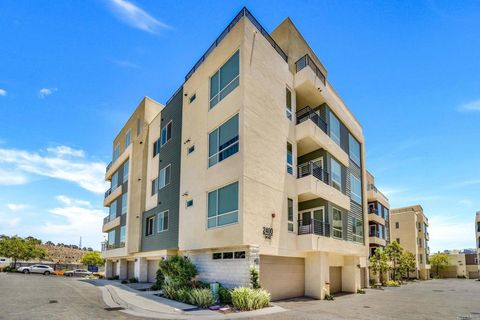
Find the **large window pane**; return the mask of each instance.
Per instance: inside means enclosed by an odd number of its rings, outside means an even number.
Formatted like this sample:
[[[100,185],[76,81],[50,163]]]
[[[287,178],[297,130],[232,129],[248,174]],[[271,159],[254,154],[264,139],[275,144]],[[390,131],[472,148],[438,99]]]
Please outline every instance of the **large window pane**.
[[[233,184],[229,185],[218,190],[218,214],[221,214],[237,210],[238,208],[238,182]]]
[[[116,200],[112,202],[109,208],[109,220],[111,221],[116,218],[117,200]]]
[[[209,228],[238,222],[238,182],[234,183],[211,192],[208,195],[208,213],[207,224]]]
[[[351,190],[351,199],[359,204],[363,203],[362,202],[362,199],[361,184],[360,180],[352,174],[350,174]],[[381,215],[380,212],[379,215]]]
[[[118,172],[114,172],[116,173],[112,176],[111,183],[111,191],[113,192],[118,186]]]
[[[129,162],[128,160],[124,163],[123,170],[123,182],[126,182],[128,180],[129,170]]]
[[[122,226],[120,229],[120,243],[124,244],[126,239],[126,226]]]
[[[212,108],[220,101],[225,97],[239,85],[239,51],[237,51],[210,79],[210,108]]]
[[[341,167],[339,163],[335,160],[332,157],[331,160],[331,173],[332,185],[336,188],[341,191],[342,189],[341,169]]]
[[[115,244],[115,229],[114,229],[108,232],[108,244],[112,246]]]
[[[128,203],[128,193],[124,193],[122,196],[122,214],[126,214],[127,213]]]
[[[361,162],[360,159],[360,145],[356,139],[350,134],[349,137],[349,151],[350,159],[354,162],[355,162],[359,167]]]
[[[287,171],[289,174],[293,174],[293,148],[291,143],[287,142]]]
[[[291,92],[287,87],[286,92],[286,115],[289,120],[292,120],[292,96]]]
[[[294,215],[293,200],[289,198],[287,199],[288,211],[288,218],[287,216],[288,222],[288,230],[289,232],[293,232],[294,231],[293,216]]]
[[[330,113],[330,136],[334,142],[335,141],[339,146],[340,144],[340,123],[337,117],[331,112]]]
[[[213,191],[208,194],[208,217],[215,217],[217,213],[217,191]]]
[[[333,236],[336,238],[343,238],[343,226],[342,215],[341,211],[335,208],[333,208],[333,221],[332,225],[333,229]]]
[[[239,118],[237,114],[218,128],[209,134],[209,167],[225,159],[238,152],[238,141],[239,137],[238,136]]]

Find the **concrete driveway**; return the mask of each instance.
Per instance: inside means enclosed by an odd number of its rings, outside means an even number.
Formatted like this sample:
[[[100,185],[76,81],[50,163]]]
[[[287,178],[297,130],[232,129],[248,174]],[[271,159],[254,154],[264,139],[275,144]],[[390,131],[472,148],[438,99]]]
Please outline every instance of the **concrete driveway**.
[[[277,304],[291,311],[269,316],[268,319],[327,319],[331,320],[340,319],[403,319],[407,320],[422,319],[480,319],[480,281],[461,279],[446,279],[415,282],[395,288],[387,288],[383,291],[374,289],[368,289],[365,294],[354,294],[337,297],[334,301],[324,301],[300,299],[278,302]]]

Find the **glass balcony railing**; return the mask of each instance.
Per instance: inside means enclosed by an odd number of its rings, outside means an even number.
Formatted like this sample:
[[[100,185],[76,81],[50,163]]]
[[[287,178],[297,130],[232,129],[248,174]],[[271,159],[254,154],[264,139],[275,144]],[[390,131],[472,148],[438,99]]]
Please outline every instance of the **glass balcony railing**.
[[[315,63],[313,59],[307,54],[302,57],[295,63],[296,67],[296,71],[297,73],[303,69],[308,66],[313,70],[317,77],[321,80],[324,85],[326,85],[326,77],[321,70]]]

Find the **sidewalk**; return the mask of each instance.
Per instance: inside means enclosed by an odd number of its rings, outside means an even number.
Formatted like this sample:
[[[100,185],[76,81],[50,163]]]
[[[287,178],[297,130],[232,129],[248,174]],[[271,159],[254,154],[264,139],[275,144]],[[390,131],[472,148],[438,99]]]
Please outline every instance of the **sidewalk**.
[[[154,295],[160,291],[138,291],[118,282],[109,280],[80,280],[91,283],[99,288],[102,292],[102,296],[105,303],[109,308],[113,308],[128,314],[140,317],[146,317],[158,319],[190,319],[194,318],[201,319],[235,319],[258,316],[287,311],[287,310],[279,306],[275,306],[253,311],[222,314],[218,312],[209,310],[201,309],[195,306],[186,304]]]

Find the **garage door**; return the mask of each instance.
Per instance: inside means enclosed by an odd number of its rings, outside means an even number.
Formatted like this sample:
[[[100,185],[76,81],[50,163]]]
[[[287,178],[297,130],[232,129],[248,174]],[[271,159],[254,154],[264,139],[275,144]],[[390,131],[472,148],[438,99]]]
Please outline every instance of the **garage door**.
[[[330,267],[329,271],[330,275],[330,294],[338,293],[342,291],[342,268],[340,267]]]
[[[305,275],[304,258],[295,258],[272,256],[260,255],[260,285],[265,289],[271,293],[271,300],[277,300],[304,296],[305,280]]]
[[[148,263],[148,282],[156,282],[156,272],[158,268],[159,260],[149,260]]]
[[[135,262],[133,261],[127,261],[127,279],[131,279],[135,277],[134,274],[134,266]]]

